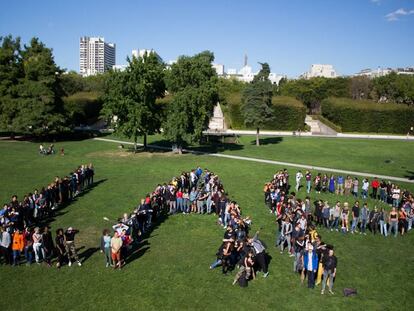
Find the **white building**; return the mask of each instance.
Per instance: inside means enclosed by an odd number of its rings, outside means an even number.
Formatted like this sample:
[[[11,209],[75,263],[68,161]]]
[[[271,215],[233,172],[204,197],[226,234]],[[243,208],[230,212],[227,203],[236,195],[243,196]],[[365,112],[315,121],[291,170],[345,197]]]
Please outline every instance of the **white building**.
[[[215,69],[217,73],[218,76],[223,76],[225,74],[224,69],[224,65],[220,64],[212,64],[213,69]]]
[[[117,71],[125,71],[128,65],[113,65],[112,68],[112,70]]]
[[[354,75],[355,76],[365,76],[371,78],[375,78],[385,76],[393,72],[394,72],[400,75],[414,75],[414,68],[410,67],[404,68],[394,68],[396,69],[388,68],[383,68],[379,67],[375,70],[373,70],[369,68],[365,69],[362,70]]]
[[[252,82],[254,78],[257,73],[253,73],[252,67],[247,64],[247,56],[246,54],[244,61],[244,66],[238,71],[235,69],[228,69],[225,75],[226,78],[231,79],[235,79],[244,82],[248,83]],[[270,80],[272,84],[274,84],[278,85],[278,84],[282,78],[287,77],[283,75],[279,75],[275,73],[270,73],[269,76],[269,80]]]
[[[354,75],[355,76],[363,76],[371,78],[379,77],[384,76],[392,72],[392,69],[390,68],[380,68],[380,67],[375,70],[369,69],[371,68],[364,69]]]
[[[87,76],[94,75],[99,73],[103,73],[111,69],[115,64],[116,48],[114,43],[106,43],[103,37],[89,37],[85,36],[80,38],[80,74],[83,76]]]
[[[301,77],[307,79],[315,77],[317,77],[334,78],[338,76],[335,70],[332,65],[326,64],[312,64],[309,72],[304,73]]]
[[[154,54],[160,62],[164,62],[163,61],[162,59],[154,49],[139,49],[137,50],[132,50],[132,56],[137,58],[139,57],[143,58],[145,54],[149,55],[150,54]]]

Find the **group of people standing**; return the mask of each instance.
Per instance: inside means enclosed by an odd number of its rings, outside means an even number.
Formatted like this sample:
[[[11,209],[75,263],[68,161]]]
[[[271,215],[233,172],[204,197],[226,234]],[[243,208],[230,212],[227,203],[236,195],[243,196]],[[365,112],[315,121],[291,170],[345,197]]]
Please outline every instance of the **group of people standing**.
[[[253,237],[249,237],[250,218],[242,216],[241,208],[236,202],[229,200],[219,177],[209,170],[198,167],[188,172],[183,172],[178,176],[174,177],[169,183],[158,184],[154,190],[146,195],[134,209],[132,213],[125,213],[113,227],[113,235],[109,234],[111,230],[105,229],[101,238],[101,250],[105,257],[105,266],[120,269],[125,263],[129,255],[135,248],[146,234],[150,232],[153,223],[157,218],[179,213],[184,214],[215,214],[218,218],[218,223],[226,229],[222,243],[217,254],[217,260],[209,267],[212,269],[220,265],[224,274],[232,270],[239,268],[234,283],[238,281],[242,286],[246,286],[249,279],[256,277],[257,268],[263,271],[263,276],[268,277],[268,261],[264,244],[259,239],[257,234]]]
[[[110,235],[110,230],[105,229],[101,238],[101,250],[105,255],[107,267],[121,268],[126,263],[126,259],[131,251],[137,246],[142,237],[150,231],[153,223],[159,217],[163,215],[170,215],[179,213],[184,214],[208,214],[215,213],[220,216],[220,222],[224,223],[226,219],[230,220],[230,216],[228,212],[226,214],[225,204],[227,201],[223,187],[218,176],[206,169],[204,170],[199,167],[188,172],[182,172],[179,176],[173,177],[170,183],[158,184],[152,192],[147,194],[134,209],[131,213],[125,213],[113,227],[113,236]]]
[[[355,200],[352,206],[347,202],[342,203],[338,201],[334,204],[329,204],[328,201],[318,200],[311,202],[309,195],[303,200],[296,198],[296,193],[301,187],[301,171],[296,174],[296,184],[295,188],[296,192],[289,193],[290,189],[289,182],[289,175],[286,169],[277,172],[273,177],[272,181],[266,184],[264,189],[265,197],[265,202],[269,208],[270,213],[276,213],[280,211],[283,201],[294,198],[299,204],[303,205],[303,209],[315,223],[329,229],[338,231],[355,233],[366,234],[368,228],[375,235],[378,231],[386,237],[392,232],[396,237],[399,232],[403,235],[412,229],[414,218],[414,199],[412,193],[407,190],[400,192],[399,186],[386,182],[380,182],[376,179],[372,180],[373,187],[370,195],[372,198],[379,199],[385,203],[389,203],[391,207],[390,211],[383,207],[379,208],[377,206],[369,207],[367,202],[360,204],[357,189],[353,189]],[[343,189],[349,189],[349,184],[345,188],[340,185],[344,185],[333,181],[326,191],[338,194],[349,194]],[[364,186],[361,196],[363,200],[367,198],[369,194],[369,187]],[[311,178],[306,177],[306,191],[310,192],[310,182]],[[346,180],[350,181],[355,180],[348,176]],[[308,170],[305,176],[311,176]],[[369,184],[365,178],[363,184]],[[398,191],[398,196],[394,195],[395,191]],[[342,180],[341,175],[336,178]],[[330,180],[335,180],[333,175]],[[322,193],[325,188],[321,188]]]
[[[304,201],[297,199],[294,192],[289,194],[289,177],[287,169],[276,173],[271,181],[265,185],[264,191],[265,195],[265,201],[271,213],[275,214],[278,225],[275,244],[280,250],[281,254],[287,253],[290,257],[293,257],[293,271],[300,274],[302,284],[307,277],[308,288],[313,288],[322,283],[321,295],[325,293],[326,286],[328,286],[329,293],[334,294],[333,289],[334,279],[336,275],[337,264],[338,260],[334,254],[334,246],[325,243],[317,231],[310,212],[310,199],[308,198]]]
[[[304,175],[301,170],[297,172],[295,176],[295,189],[297,193],[302,186],[302,180],[304,179],[307,194],[310,194],[312,188],[317,193],[327,193],[350,196],[351,195],[357,198],[366,199],[369,197],[391,205],[394,207],[398,208],[404,198],[408,195],[409,191],[405,189],[401,189],[398,184],[393,183],[390,181],[380,180],[376,177],[370,181],[366,177],[360,180],[358,177],[344,176],[340,174],[336,176],[333,174],[330,175],[318,173],[313,177],[312,173],[307,170]],[[279,171],[276,175],[280,175]]]
[[[50,227],[46,224],[49,218],[53,216],[55,210],[71,201],[80,193],[93,184],[94,172],[93,164],[81,165],[67,176],[63,178],[55,177],[54,181],[40,190],[35,189],[32,193],[25,195],[22,201],[19,201],[17,195],[13,195],[10,202],[5,204],[0,212],[0,257],[5,264],[18,265],[22,262],[23,256],[27,265],[33,264],[33,260],[39,264],[43,262],[51,267],[53,257],[56,256],[57,260],[56,264],[59,269],[66,261],[70,267],[73,261],[81,265],[74,243],[75,235],[78,231],[70,227],[65,230],[61,228],[57,230],[55,239],[52,238]]]

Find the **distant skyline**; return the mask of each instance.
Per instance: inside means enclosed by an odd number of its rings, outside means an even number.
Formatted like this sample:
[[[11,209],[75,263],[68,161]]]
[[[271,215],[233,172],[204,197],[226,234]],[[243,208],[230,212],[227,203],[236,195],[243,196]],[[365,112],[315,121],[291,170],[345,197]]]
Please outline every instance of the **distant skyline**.
[[[173,60],[182,55],[192,55],[207,49],[215,53],[216,63],[225,65],[225,69],[234,68],[239,69],[243,66],[244,54],[248,54],[248,61],[255,71],[259,68],[258,62],[268,62],[273,72],[295,78],[309,69],[312,64],[332,64],[340,76],[353,74],[365,68],[414,66],[414,0],[349,0],[345,1],[311,0],[272,1],[268,0],[222,0],[200,1],[178,0],[130,1],[89,0],[55,1],[50,0],[36,1],[4,1],[0,13],[0,36],[9,35],[20,36],[25,44],[35,35],[49,47],[53,49],[56,63],[64,69],[79,71],[79,40],[81,36],[102,36],[107,41],[116,44],[116,64],[125,64],[127,55],[134,49],[154,49],[166,61]]]

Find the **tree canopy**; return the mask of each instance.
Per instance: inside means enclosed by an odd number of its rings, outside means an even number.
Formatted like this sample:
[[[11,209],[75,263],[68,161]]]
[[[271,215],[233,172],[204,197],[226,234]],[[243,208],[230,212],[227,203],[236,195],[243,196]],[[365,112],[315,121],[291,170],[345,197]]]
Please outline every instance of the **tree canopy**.
[[[118,71],[111,72],[107,80],[104,98],[103,114],[112,120],[115,116],[115,129],[128,137],[134,138],[136,148],[137,139],[140,135],[144,137],[144,147],[146,147],[146,139],[147,135],[155,133],[159,130],[161,121],[161,108],[156,103],[156,99],[164,96],[165,91],[164,72],[164,64],[160,63],[154,54],[150,53],[143,56],[143,57],[127,59],[128,63],[126,70],[122,72]]]
[[[172,65],[167,77],[168,90],[172,93],[173,98],[168,108],[166,119],[163,125],[164,134],[167,139],[177,144],[180,151],[183,143],[192,143],[198,141],[201,137],[203,131],[207,126],[215,105],[218,100],[217,75],[211,64],[214,59],[213,53],[206,51],[190,57],[186,56],[180,57],[176,63]]]
[[[251,84],[248,85],[244,90],[242,97],[242,104],[241,109],[244,119],[245,125],[249,127],[253,127],[257,129],[256,136],[256,144],[259,145],[259,131],[267,122],[271,121],[273,117],[272,102],[273,88],[271,83],[268,78],[270,73],[270,68],[267,63],[263,63],[260,71],[254,78]]]
[[[66,125],[62,101],[63,92],[61,85],[60,77],[62,72],[60,68],[55,64],[52,51],[36,38],[32,38],[29,45],[25,45],[21,50],[19,38],[14,39],[10,36],[4,38],[0,38],[1,45],[0,50],[0,73],[1,77],[0,88],[0,127],[11,132],[15,132],[40,136],[60,133],[68,129]]]

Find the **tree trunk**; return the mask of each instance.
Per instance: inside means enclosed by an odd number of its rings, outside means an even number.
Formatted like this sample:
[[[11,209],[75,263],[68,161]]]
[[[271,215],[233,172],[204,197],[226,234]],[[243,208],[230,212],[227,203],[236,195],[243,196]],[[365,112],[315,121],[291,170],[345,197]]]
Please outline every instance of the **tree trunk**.
[[[143,145],[145,151],[147,148],[147,134],[144,134],[143,141]]]
[[[259,128],[257,128],[256,135],[256,146],[260,146],[259,133]]]
[[[137,135],[134,135],[134,153],[137,153],[137,146],[138,148],[137,143],[138,138]]]
[[[179,154],[181,155],[182,153],[182,146],[180,145],[178,145],[177,148]]]

